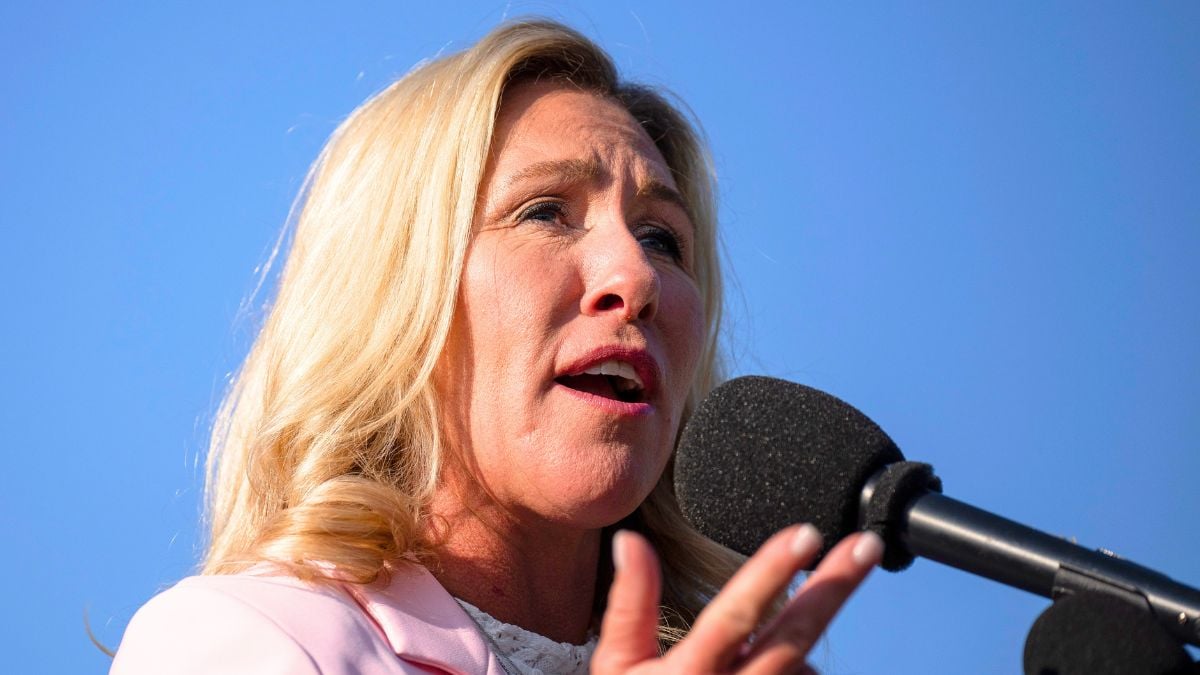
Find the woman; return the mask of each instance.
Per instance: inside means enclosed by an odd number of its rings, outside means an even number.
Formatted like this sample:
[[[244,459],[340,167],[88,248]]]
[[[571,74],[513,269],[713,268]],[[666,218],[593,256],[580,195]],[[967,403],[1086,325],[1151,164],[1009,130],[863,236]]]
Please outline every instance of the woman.
[[[670,455],[686,414],[719,377],[715,345],[721,304],[712,184],[703,147],[686,119],[654,91],[620,83],[607,56],[582,36],[552,22],[524,22],[501,27],[464,52],[423,65],[363,105],[341,125],[313,167],[274,305],[218,417],[209,462],[211,540],[202,573],[155,598],[133,618],[114,664],[114,672],[559,672],[652,670],[777,672],[804,669],[804,656],[837,608],[879,559],[882,544],[872,535],[849,538],[831,552],[789,606],[762,627],[790,579],[821,547],[814,527],[796,526],[776,535],[730,579],[742,560],[692,531],[680,516],[671,487]]]

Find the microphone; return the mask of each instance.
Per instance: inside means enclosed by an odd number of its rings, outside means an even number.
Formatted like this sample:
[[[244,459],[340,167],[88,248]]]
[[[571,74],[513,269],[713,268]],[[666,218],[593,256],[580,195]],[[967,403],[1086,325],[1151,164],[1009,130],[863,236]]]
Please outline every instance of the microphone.
[[[1148,614],[1121,600],[1106,595],[1084,592],[1065,597],[1056,601],[1037,618],[1028,634],[1023,653],[1023,668],[1025,675],[1125,675],[1131,673],[1147,675],[1200,675],[1200,665],[1192,661],[1181,644]]]
[[[1093,551],[941,495],[941,483],[928,464],[906,461],[894,442],[864,414],[838,398],[806,386],[772,378],[752,376],[734,379],[716,388],[699,406],[683,431],[675,461],[675,487],[683,514],[707,538],[749,556],[773,533],[794,522],[810,522],[820,530],[826,543],[822,556],[840,539],[862,528],[878,532],[886,544],[882,567],[899,572],[918,555],[1052,599],[1086,591],[1115,597],[1148,611],[1176,640],[1200,646],[1200,591],[1105,551]]]

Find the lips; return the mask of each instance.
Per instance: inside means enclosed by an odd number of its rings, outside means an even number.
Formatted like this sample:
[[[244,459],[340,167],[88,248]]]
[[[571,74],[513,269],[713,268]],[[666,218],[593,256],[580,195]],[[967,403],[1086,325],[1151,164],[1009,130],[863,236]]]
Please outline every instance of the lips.
[[[569,365],[555,378],[555,382],[575,392],[624,404],[647,404],[657,389],[659,368],[655,360],[643,350],[620,347],[606,347],[594,350],[581,359]]]

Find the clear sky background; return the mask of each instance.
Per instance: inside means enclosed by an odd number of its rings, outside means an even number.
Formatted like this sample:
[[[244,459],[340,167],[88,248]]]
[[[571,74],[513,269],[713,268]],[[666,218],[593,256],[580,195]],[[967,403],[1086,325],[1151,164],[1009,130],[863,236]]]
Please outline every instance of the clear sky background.
[[[507,16],[535,13],[566,20],[606,46],[627,76],[672,88],[690,104],[710,135],[721,183],[723,236],[730,264],[729,337],[736,372],[773,374],[825,389],[858,406],[888,431],[910,458],[934,463],[950,495],[1093,547],[1106,547],[1197,587],[1200,579],[1200,3],[653,3],[611,0],[603,3],[3,3],[0,7],[0,262],[4,301],[0,524],[4,616],[0,644],[6,672],[104,672],[109,662],[85,638],[84,611],[101,641],[116,646],[133,611],[158,590],[188,574],[199,557],[202,460],[211,416],[255,326],[238,315],[308,166],[335,125],[361,101],[424,58],[464,47]],[[829,673],[1017,673],[1026,632],[1046,600],[920,560],[902,574],[876,573],[845,610],[813,662]]]

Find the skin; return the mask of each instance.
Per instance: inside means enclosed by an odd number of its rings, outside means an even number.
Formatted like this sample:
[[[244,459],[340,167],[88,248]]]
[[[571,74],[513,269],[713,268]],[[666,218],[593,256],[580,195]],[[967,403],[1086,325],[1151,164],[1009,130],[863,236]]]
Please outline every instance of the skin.
[[[509,88],[497,120],[493,150],[480,192],[473,240],[467,256],[451,336],[435,375],[450,452],[432,506],[430,538],[439,543],[436,575],[447,590],[501,620],[564,642],[583,643],[590,627],[602,529],[634,511],[654,486],[667,463],[704,336],[702,301],[693,277],[694,231],[663,158],[639,124],[615,101],[554,83],[528,83]],[[635,668],[704,666],[702,670],[724,669],[747,660],[742,645],[774,597],[818,548],[767,543],[706,611],[687,640],[669,654],[676,662],[658,662],[654,631],[659,583],[657,562],[649,544],[627,532],[615,538],[617,571],[593,671],[622,672]],[[813,579],[836,579],[837,592],[809,594],[791,623],[770,630],[755,643],[753,664],[800,663],[827,620],[875,561],[835,549]],[[614,354],[641,363],[648,387],[644,401],[626,406],[563,386],[573,367]],[[780,541],[796,541],[797,532],[779,534]],[[784,656],[770,645],[788,645]],[[800,623],[804,639],[792,638]]]
[[[762,626],[772,600],[782,592],[795,575],[812,561],[821,548],[821,537],[811,525],[797,525],[782,530],[764,543],[703,611],[685,639],[659,658],[654,633],[661,582],[656,556],[647,541],[632,532],[622,532],[614,539],[614,561],[617,569],[601,629],[601,639],[590,666],[595,675],[622,673],[815,673],[804,659],[840,608],[881,559],[883,546],[878,536],[870,532],[852,535],[837,543],[775,619]],[[756,635],[751,646],[747,638]]]
[[[453,444],[470,465],[472,479],[513,516],[545,528],[593,529],[610,524],[632,511],[652,488],[666,463],[699,355],[704,329],[701,299],[691,273],[693,228],[683,208],[648,189],[652,184],[675,191],[670,173],[653,143],[621,107],[604,98],[570,89],[530,85],[509,90],[499,118],[495,150],[483,183],[474,238],[466,260],[455,322],[439,376],[439,393],[446,409]],[[658,384],[645,414],[627,414],[577,396],[554,379],[599,348],[640,351],[658,367]]]

